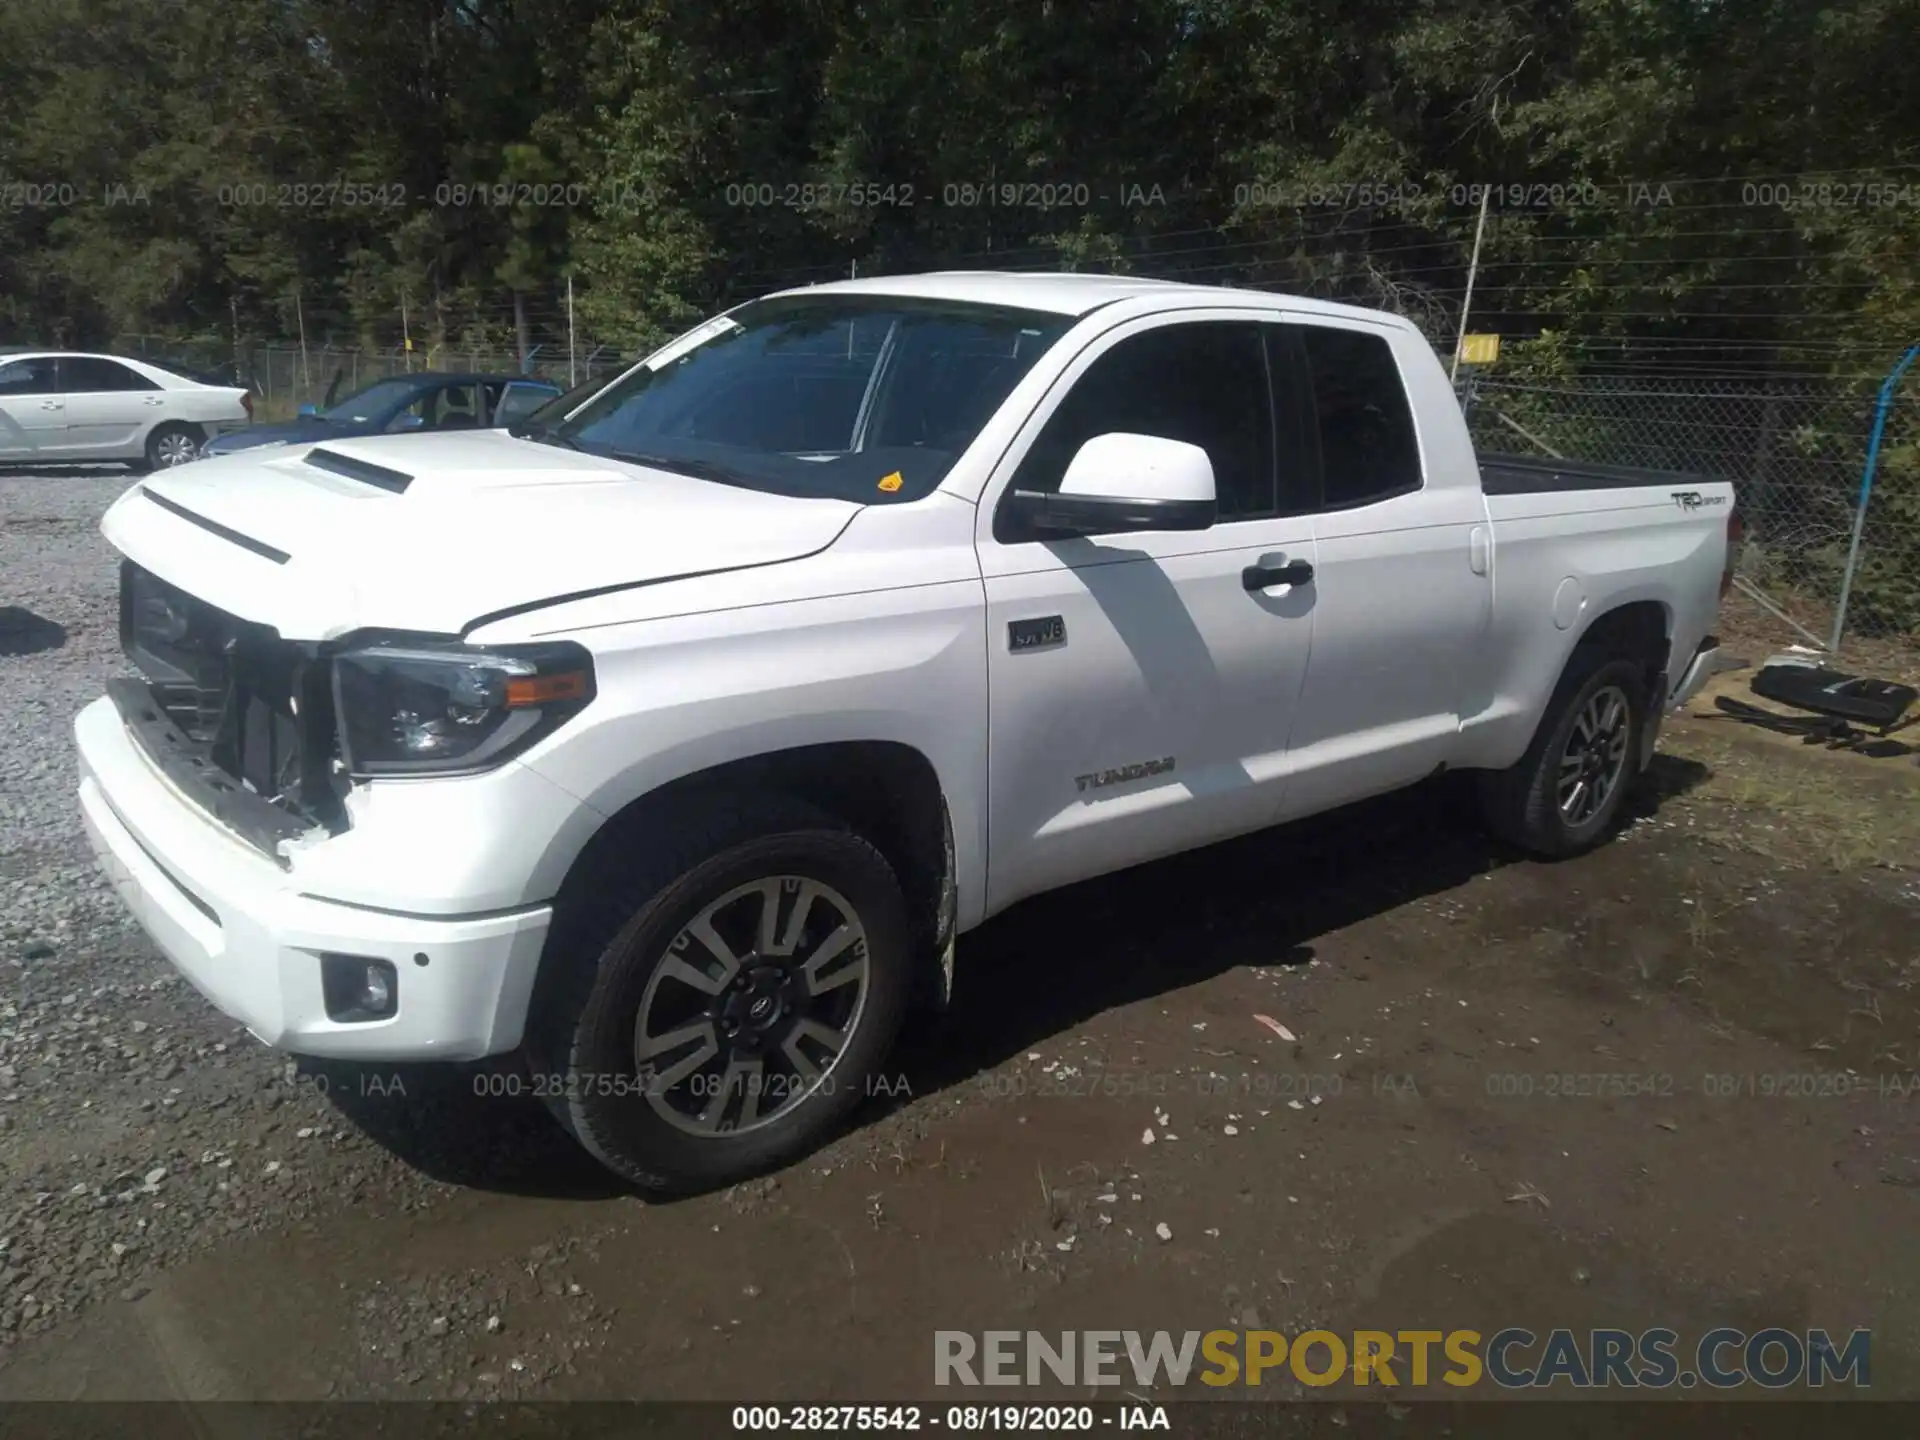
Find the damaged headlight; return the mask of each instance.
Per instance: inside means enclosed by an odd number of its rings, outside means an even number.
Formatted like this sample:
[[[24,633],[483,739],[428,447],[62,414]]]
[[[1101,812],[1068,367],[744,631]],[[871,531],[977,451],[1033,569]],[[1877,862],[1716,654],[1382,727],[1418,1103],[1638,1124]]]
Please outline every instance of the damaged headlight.
[[[569,642],[477,648],[456,643],[393,643],[373,645],[344,652],[333,659],[333,694],[343,758],[354,777],[455,773],[486,769],[527,748],[583,708],[595,695],[591,657],[583,647]]]
[[[186,639],[191,629],[192,619],[190,604],[185,595],[129,562],[124,568],[123,607],[130,636],[133,640],[155,642],[169,646],[178,645]]]

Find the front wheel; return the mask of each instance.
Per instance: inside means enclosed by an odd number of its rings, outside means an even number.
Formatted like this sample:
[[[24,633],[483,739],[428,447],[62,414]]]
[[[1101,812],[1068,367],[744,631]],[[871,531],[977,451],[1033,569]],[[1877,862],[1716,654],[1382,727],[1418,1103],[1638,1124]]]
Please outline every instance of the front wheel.
[[[1481,802],[1487,825],[1496,835],[1534,854],[1554,858],[1579,854],[1598,844],[1615,821],[1629,789],[1647,715],[1647,676],[1644,664],[1622,656],[1578,651],[1555,692],[1533,743],[1515,767],[1481,777]]]
[[[899,1029],[911,980],[913,942],[906,904],[893,870],[876,849],[831,818],[797,802],[769,800],[707,813],[692,824],[661,824],[662,843],[637,858],[631,850],[587,892],[589,913],[561,923],[545,963],[556,968],[530,1022],[528,1049],[535,1082],[562,1123],[602,1164],[645,1189],[685,1192],[730,1183],[793,1158],[819,1143],[871,1089]]]

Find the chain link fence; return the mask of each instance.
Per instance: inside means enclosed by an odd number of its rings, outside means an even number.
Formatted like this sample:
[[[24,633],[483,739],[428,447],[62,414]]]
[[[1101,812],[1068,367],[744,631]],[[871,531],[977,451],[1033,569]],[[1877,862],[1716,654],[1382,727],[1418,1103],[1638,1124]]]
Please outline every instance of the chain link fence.
[[[632,362],[612,347],[596,346],[573,354],[535,346],[523,364],[514,352],[447,346],[411,351],[400,349],[372,351],[326,347],[256,347],[243,352],[244,378],[258,397],[262,413],[295,412],[301,404],[323,405],[387,376],[426,371],[530,375],[567,387],[611,374]]]
[[[256,397],[256,419],[267,421],[291,418],[304,403],[325,406],[385,377],[427,371],[531,375],[565,387],[614,374],[632,362],[632,355],[611,345],[576,346],[570,356],[565,347],[534,345],[523,364],[514,351],[454,345],[370,349],[321,345],[224,343],[212,340],[197,342],[122,335],[114,347],[116,352],[187,370],[205,378],[246,385]]]
[[[1479,448],[1712,475],[1733,481],[1748,534],[1739,569],[1742,588],[1811,641],[1828,643],[1842,589],[1875,403],[1874,392],[1816,383],[1610,376],[1532,381],[1463,372],[1463,402]],[[1920,642],[1920,401],[1896,399],[1888,418],[1875,484],[1868,507],[1846,621],[1847,635]]]

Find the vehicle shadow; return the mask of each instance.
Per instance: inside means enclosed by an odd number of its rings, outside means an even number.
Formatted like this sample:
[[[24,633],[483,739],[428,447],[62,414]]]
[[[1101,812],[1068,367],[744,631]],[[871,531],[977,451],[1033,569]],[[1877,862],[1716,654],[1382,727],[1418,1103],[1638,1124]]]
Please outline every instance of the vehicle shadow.
[[[23,607],[0,605],[0,656],[26,656],[60,648],[66,641],[67,633],[64,627]]]
[[[1305,964],[1318,937],[1523,859],[1486,836],[1477,823],[1470,776],[1446,776],[1411,790],[1035,897],[962,938],[953,1006],[941,1017],[916,1017],[897,1052],[906,1084],[866,1101],[851,1122],[857,1129],[918,1098],[963,1082],[1103,1012],[1191,985],[1238,967]],[[470,1065],[369,1065],[303,1059],[301,1068],[350,1123],[406,1164],[437,1181],[499,1193],[600,1201],[634,1193],[590,1158],[548,1114],[514,1059]],[[1659,755],[1632,799],[1635,817],[1705,781],[1711,772],[1698,763]]]
[[[308,1084],[323,1093],[346,1121],[396,1158],[431,1179],[461,1187],[540,1198],[606,1200],[631,1193],[630,1188],[600,1166],[563,1129],[532,1094],[523,1069],[511,1058],[471,1064],[392,1065],[302,1058],[298,1065]]]
[[[1452,775],[1366,803],[1038,896],[995,918],[960,940],[953,1004],[945,1015],[916,1018],[899,1052],[905,1085],[862,1110],[868,1121],[915,1097],[963,1082],[1103,1012],[1204,981],[1239,967],[1301,965],[1313,959],[1315,939],[1513,863],[1536,863],[1487,835],[1479,825],[1471,775]],[[1623,823],[1645,816],[1709,778],[1707,765],[1658,754],[1630,800]]]

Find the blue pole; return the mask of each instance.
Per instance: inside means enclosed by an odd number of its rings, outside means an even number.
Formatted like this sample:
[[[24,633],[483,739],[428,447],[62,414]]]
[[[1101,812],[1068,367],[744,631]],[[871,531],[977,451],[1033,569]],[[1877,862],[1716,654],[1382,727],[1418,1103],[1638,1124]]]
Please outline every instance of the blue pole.
[[[1860,546],[1886,421],[1899,381],[1920,353],[1920,343],[1909,348],[1883,382],[1879,392],[1866,460],[1858,497],[1848,557],[1828,652],[1837,654],[1843,634],[1851,590],[1856,571]]]

